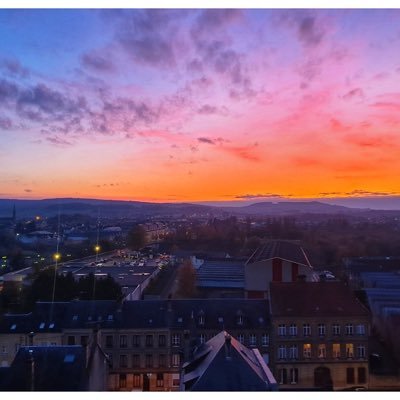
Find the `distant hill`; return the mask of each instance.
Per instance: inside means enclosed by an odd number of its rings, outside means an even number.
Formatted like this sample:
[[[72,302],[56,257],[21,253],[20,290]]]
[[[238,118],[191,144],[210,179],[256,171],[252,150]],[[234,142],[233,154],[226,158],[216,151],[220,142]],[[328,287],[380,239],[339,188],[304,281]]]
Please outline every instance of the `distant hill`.
[[[261,202],[242,207],[224,207],[225,210],[240,209],[240,212],[244,214],[266,214],[281,215],[303,213],[332,214],[353,212],[357,212],[357,209],[351,209],[344,206],[332,205],[315,201],[309,201],[307,202]]]
[[[14,203],[16,207],[17,219],[32,217],[36,215],[49,216],[55,216],[60,210],[60,214],[82,214],[95,217],[99,215],[103,218],[135,218],[140,219],[150,217],[175,217],[212,214],[217,215],[260,215],[277,216],[303,214],[346,214],[359,215],[363,213],[391,213],[395,211],[380,211],[368,209],[359,209],[313,201],[273,202],[261,202],[240,207],[216,206],[185,203],[157,203],[133,201],[100,200],[96,199],[65,198],[58,199],[28,200],[0,199],[0,217],[11,216]]]

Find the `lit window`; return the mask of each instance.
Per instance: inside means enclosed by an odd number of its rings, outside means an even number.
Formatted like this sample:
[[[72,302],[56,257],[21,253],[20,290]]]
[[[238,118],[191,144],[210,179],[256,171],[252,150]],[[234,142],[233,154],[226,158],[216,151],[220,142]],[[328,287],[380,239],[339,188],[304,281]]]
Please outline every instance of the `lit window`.
[[[332,352],[333,358],[340,358],[341,356],[340,344],[338,343],[334,343],[332,346]]]
[[[298,335],[297,334],[297,325],[295,324],[291,324],[289,327],[289,335],[294,336]]]
[[[310,324],[303,324],[303,335],[306,336],[310,336],[311,334],[311,328]]]
[[[39,329],[44,329],[45,325],[45,324],[43,321],[41,324],[40,322]]]
[[[303,354],[304,358],[308,358],[307,359],[311,358],[311,344],[304,344],[303,347]]]
[[[354,348],[353,344],[346,343],[346,357],[348,358],[352,358],[354,354]]]
[[[49,329],[53,329],[55,324],[54,323],[50,323],[49,325]]]

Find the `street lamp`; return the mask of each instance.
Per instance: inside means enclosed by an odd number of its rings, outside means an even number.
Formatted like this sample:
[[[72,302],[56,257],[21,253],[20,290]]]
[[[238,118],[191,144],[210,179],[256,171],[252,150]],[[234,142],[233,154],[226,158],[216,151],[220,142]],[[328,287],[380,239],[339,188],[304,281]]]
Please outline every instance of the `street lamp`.
[[[101,249],[101,247],[97,244],[94,248],[94,249],[96,253],[96,264],[98,260],[98,254]]]
[[[53,256],[54,260],[57,262],[60,260],[61,256],[61,254],[59,253],[55,253]]]

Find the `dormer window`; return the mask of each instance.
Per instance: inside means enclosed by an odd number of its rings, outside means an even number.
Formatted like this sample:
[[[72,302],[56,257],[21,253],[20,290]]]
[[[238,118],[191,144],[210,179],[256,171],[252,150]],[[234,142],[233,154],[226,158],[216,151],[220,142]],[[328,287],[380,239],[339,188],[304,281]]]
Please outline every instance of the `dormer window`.
[[[78,315],[74,315],[72,319],[73,321],[77,321],[78,319]]]
[[[50,323],[49,326],[50,329],[53,329],[54,327],[54,323]]]
[[[243,325],[243,317],[242,315],[238,315],[237,318],[237,324],[239,325]]]
[[[16,328],[16,324],[13,324],[10,328],[10,330],[15,330]]]
[[[39,329],[44,329],[45,325],[45,323],[43,322],[39,325]]]
[[[201,311],[198,316],[198,323],[199,325],[203,325],[205,324],[205,320],[204,313],[205,312]]]

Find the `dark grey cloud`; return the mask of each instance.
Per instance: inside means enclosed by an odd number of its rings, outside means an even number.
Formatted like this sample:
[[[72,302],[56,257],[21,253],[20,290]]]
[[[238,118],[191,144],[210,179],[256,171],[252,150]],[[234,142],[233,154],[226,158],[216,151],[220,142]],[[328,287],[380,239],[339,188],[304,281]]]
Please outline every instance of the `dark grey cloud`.
[[[239,195],[235,196],[235,198],[240,199],[244,199],[248,200],[251,199],[270,198],[280,198],[291,197],[291,195],[285,195],[273,193],[265,193],[263,194],[247,194]]]
[[[342,96],[343,99],[348,100],[355,99],[353,98],[359,99],[364,98],[364,92],[362,88],[356,88],[351,90]]]
[[[209,138],[204,137],[200,137],[196,139],[199,141],[199,142],[213,145],[217,144],[215,142],[215,141]]]
[[[174,42],[180,38],[176,33],[177,28],[173,26],[175,21],[179,20],[188,13],[184,10],[151,9],[149,10],[137,10],[125,13],[122,18],[118,17],[120,22],[117,29],[117,41],[135,61],[149,65],[166,67],[175,65],[175,57]]]
[[[55,136],[51,137],[50,135],[50,137],[46,137],[46,140],[51,143],[58,146],[64,147],[73,145],[74,144],[70,141],[66,139]]]
[[[7,103],[16,99],[18,95],[18,86],[12,82],[9,81],[4,79],[0,79],[0,104],[2,104]]]
[[[215,30],[219,30],[225,28],[229,24],[237,20],[243,16],[243,11],[238,9],[208,9],[201,12],[196,19],[191,31],[192,37],[195,39],[202,35],[206,34],[207,35],[212,34]]]
[[[30,74],[29,70],[21,65],[19,61],[15,59],[4,59],[0,64],[1,67],[4,72],[9,75],[20,78],[25,78],[29,76]]]
[[[24,189],[25,192],[30,193],[34,190],[31,189]]]
[[[206,114],[206,115],[210,114],[214,114],[218,113],[218,108],[214,106],[212,106],[208,104],[205,104],[203,105],[196,111],[200,114]]]
[[[88,52],[81,57],[81,61],[84,66],[94,71],[101,72],[111,72],[115,70],[115,67],[108,54],[102,55],[97,52]]]
[[[304,44],[308,46],[315,46],[319,44],[322,40],[324,36],[324,32],[321,26],[317,22],[315,17],[307,16],[299,20],[298,31],[298,36],[300,40]]]
[[[66,118],[72,115],[83,113],[86,109],[86,101],[84,97],[72,98],[64,94],[57,90],[52,89],[43,84],[38,84],[32,88],[21,91],[17,101],[17,110],[22,116],[35,121],[39,121],[45,119],[49,116],[56,117],[59,119]]]

